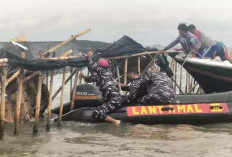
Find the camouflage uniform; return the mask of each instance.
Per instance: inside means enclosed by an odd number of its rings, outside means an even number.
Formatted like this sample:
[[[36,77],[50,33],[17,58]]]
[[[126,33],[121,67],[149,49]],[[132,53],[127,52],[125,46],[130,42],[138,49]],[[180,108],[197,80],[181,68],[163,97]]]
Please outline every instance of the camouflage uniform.
[[[147,94],[147,85],[145,80],[139,77],[140,78],[136,78],[131,81],[129,86],[122,86],[122,90],[125,91],[129,91],[129,94],[124,101],[126,104],[126,102],[135,103],[140,99]]]
[[[148,86],[147,94],[139,100],[141,103],[158,104],[167,104],[173,101],[174,96],[174,92],[172,82],[168,76],[165,73],[161,72],[157,72],[151,73],[147,72],[145,76],[145,80]]]
[[[122,90],[127,90],[130,92],[128,96],[126,101],[123,102],[136,103],[157,104],[166,104],[172,102],[174,97],[173,85],[169,77],[164,73],[160,72],[156,73],[146,72],[145,78],[144,79],[140,78],[137,78],[131,81],[130,86],[123,87]]]
[[[95,77],[91,76],[91,78],[89,80],[96,82],[96,84],[99,88],[102,93],[103,101],[104,99],[105,103],[99,107],[97,108],[99,109],[94,110],[93,115],[94,118],[99,120],[103,120],[106,118],[106,114],[112,113],[114,111],[122,107],[122,99],[117,88],[116,87],[114,82],[113,81],[112,73],[110,69],[110,67],[104,67],[100,66],[96,63],[92,63],[94,62],[90,59],[90,62],[88,68],[90,72],[96,72],[97,74],[97,76]],[[88,80],[88,78],[85,79]]]

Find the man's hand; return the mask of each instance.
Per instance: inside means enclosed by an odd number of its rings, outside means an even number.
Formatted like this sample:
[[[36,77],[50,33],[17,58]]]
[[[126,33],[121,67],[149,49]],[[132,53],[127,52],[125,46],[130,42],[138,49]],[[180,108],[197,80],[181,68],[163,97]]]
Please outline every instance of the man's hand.
[[[196,50],[194,49],[192,49],[190,53],[192,54],[190,54],[191,56],[189,57],[194,58],[196,57]]]
[[[80,77],[85,78],[85,76],[81,71],[80,73]]]
[[[88,51],[87,54],[87,55],[89,58],[93,56],[93,52],[92,51]]]
[[[125,85],[121,83],[117,83],[116,86],[119,87],[123,87]]]

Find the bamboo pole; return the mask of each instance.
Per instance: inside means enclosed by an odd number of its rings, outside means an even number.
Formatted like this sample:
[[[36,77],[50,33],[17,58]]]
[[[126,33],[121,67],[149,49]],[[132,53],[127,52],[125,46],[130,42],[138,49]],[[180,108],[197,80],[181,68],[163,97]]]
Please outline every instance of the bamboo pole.
[[[117,69],[118,84],[120,96],[122,94],[121,91],[121,81],[120,77],[119,66],[117,66],[116,70]]]
[[[177,77],[177,62],[175,60],[175,67],[174,65],[175,70],[174,72],[175,78],[174,76],[175,80],[174,78],[175,83],[174,90],[176,95],[177,92],[176,91]]]
[[[172,71],[174,71],[174,59],[172,57],[170,65]]]
[[[46,60],[65,60],[70,59],[79,58],[81,57],[80,56],[61,56],[59,57],[55,57],[45,58],[42,59]],[[86,57],[85,56],[81,56],[82,57]]]
[[[145,52],[133,54],[131,55],[126,55],[122,56],[112,57],[106,58],[109,59],[119,59],[133,57],[141,56],[146,55],[156,54],[163,53],[167,53],[180,52],[178,51],[151,51],[149,52],[145,51]]]
[[[39,118],[41,101],[41,97],[42,83],[42,72],[40,72],[38,80],[37,94],[36,99],[36,105],[35,120],[35,124],[33,128],[33,134],[37,134],[38,132]]]
[[[20,71],[19,69],[18,71],[13,74],[8,80],[8,84],[12,81],[19,75]]]
[[[46,76],[45,80],[47,87],[48,85],[48,79],[49,75],[47,71],[46,73],[46,74],[45,78]]]
[[[62,89],[62,84],[52,97],[52,100],[56,99],[55,98],[59,93]],[[73,74],[72,72],[69,77],[65,80],[65,86],[67,84],[70,79],[71,79],[74,74],[75,74],[76,70],[74,72],[73,70]]]
[[[193,84],[193,79],[190,75],[190,78],[189,89],[188,93],[189,91],[189,94],[191,94],[190,89],[192,88]]]
[[[23,85],[24,70],[22,69],[21,69],[19,74],[18,83],[18,87],[17,100],[16,104],[15,119],[15,124],[14,135],[17,135],[18,133],[19,124],[20,118],[20,112],[22,103],[22,99]],[[25,52],[21,52],[21,57],[24,58],[25,58]]]
[[[62,56],[63,57],[69,57],[73,54],[73,50],[71,50],[73,49],[69,50],[63,53]],[[70,95],[71,97],[72,85],[72,78],[71,76],[70,83]],[[73,73],[73,67],[71,67],[70,72]]]
[[[138,60],[138,73],[140,76],[141,72],[141,59],[139,55]]]
[[[197,90],[197,94],[200,94],[201,90],[200,84]]]
[[[65,41],[57,45],[45,52],[42,54],[44,55],[52,53],[56,50],[70,42],[74,40],[78,37],[90,31],[92,29],[88,29],[84,31],[74,36],[73,36]]]
[[[63,70],[62,86],[61,90],[60,105],[59,116],[58,123],[58,127],[62,126],[61,125],[62,116],[63,110],[63,102],[64,90],[65,82],[66,70],[66,66]]]
[[[63,57],[68,57],[73,54],[73,50],[71,50],[73,49],[69,50],[63,53],[62,56]]]
[[[73,77],[71,77],[70,82],[70,98],[71,96],[71,95],[72,91],[71,93],[72,89]],[[73,67],[72,68],[71,66],[70,73],[73,73]]]
[[[80,83],[81,85],[83,78],[84,77],[80,77],[79,85]]]
[[[39,72],[35,72],[25,78],[23,82],[24,85],[27,81],[28,81],[32,79],[41,73]]]
[[[77,81],[80,75],[80,71],[78,70],[79,71],[76,70],[74,82],[74,86],[72,90],[72,97],[71,102],[70,111],[74,109],[75,99],[76,93]]]
[[[0,119],[1,117],[0,122],[0,139],[3,139],[4,134],[4,130],[5,116],[5,96],[6,90],[7,74],[7,66],[3,66],[2,68],[1,83],[1,114]]]
[[[180,85],[179,86],[181,90],[182,84],[182,65],[180,68]],[[180,95],[180,92],[179,93]]]
[[[188,77],[189,75],[188,80],[189,80],[188,85],[188,92],[190,95],[191,82],[192,84],[191,80],[191,76],[188,72]]]
[[[193,90],[194,92],[195,87],[199,84],[196,82],[192,87],[190,90],[190,94]]]
[[[52,99],[53,85],[54,70],[52,71],[51,71],[50,86],[49,100],[48,109],[48,114],[47,118],[46,131],[50,131],[50,121],[51,113]]]
[[[148,65],[147,65],[143,71],[142,70],[141,76],[144,75],[144,74],[147,70],[148,69],[152,66],[153,62],[153,61],[152,59]]]
[[[196,87],[194,87],[194,86],[197,82],[194,78],[193,83],[194,84],[193,87],[192,86],[193,90],[192,91],[194,92]]]
[[[187,94],[188,90],[188,73],[186,71],[186,75],[184,76],[186,76],[185,81],[186,86],[185,87],[185,94]]]
[[[0,63],[7,63],[8,61],[8,59],[6,58],[1,58],[0,61]]]
[[[127,83],[127,77],[128,63],[128,58],[125,59],[124,68],[124,85],[128,84]]]

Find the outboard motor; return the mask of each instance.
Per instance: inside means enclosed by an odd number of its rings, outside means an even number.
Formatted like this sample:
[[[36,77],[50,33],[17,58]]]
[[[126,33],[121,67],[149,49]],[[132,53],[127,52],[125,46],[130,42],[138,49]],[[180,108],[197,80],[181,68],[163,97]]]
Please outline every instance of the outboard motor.
[[[96,85],[88,84],[81,84],[83,85],[78,85],[76,89],[75,99],[74,104],[74,109],[88,107],[95,107],[99,106],[103,104],[102,95],[102,94],[99,89]],[[64,114],[70,111],[71,103],[71,99],[70,97],[70,102],[63,105],[63,114]],[[57,114],[59,114],[59,107],[55,108],[50,112]]]
[[[102,102],[102,94],[97,86],[90,84],[84,84],[82,85],[78,85],[76,89],[75,100],[75,105],[76,103],[79,104],[81,102],[85,101],[87,106],[94,106],[96,105],[89,102],[91,101],[95,102],[100,101]]]

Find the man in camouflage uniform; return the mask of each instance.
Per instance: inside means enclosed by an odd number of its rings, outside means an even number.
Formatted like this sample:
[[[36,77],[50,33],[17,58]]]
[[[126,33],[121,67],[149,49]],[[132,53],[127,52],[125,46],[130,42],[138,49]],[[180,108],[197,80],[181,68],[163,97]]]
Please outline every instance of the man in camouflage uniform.
[[[130,86],[124,87],[122,87],[123,90],[127,90],[130,92],[127,98],[127,102],[134,103],[138,102],[136,103],[156,104],[167,104],[173,101],[174,95],[173,87],[172,82],[168,76],[165,73],[161,72],[156,72],[154,73],[147,71],[144,79],[139,77],[139,75],[135,72],[130,72],[128,77],[132,79]]]
[[[92,56],[91,52],[89,53],[88,54],[89,58],[89,62],[88,69],[91,73],[95,73],[95,76],[93,75],[89,77],[84,77],[86,81],[96,82],[96,84],[99,88],[102,93],[103,100],[106,102],[93,112],[93,116],[95,119],[103,121],[104,120],[108,117],[105,115],[111,113],[114,111],[122,107],[122,100],[121,96],[118,91],[113,80],[112,74],[109,63],[108,61],[104,59],[100,59],[96,62],[94,63],[91,56]]]
[[[137,72],[132,71],[128,73],[128,78],[131,80],[129,85],[125,86],[126,85],[121,85],[121,89],[124,91],[129,91],[129,95],[127,95],[126,97],[122,97],[125,98],[122,100],[126,103],[127,102],[134,103],[138,102],[139,98],[140,99],[147,94],[147,84],[145,80],[146,79],[143,79],[139,76]]]
[[[163,72],[156,72],[150,73],[152,72],[146,72],[145,77],[145,81],[147,84],[147,94],[139,100],[141,103],[160,104],[167,104],[172,102],[174,97],[174,92],[172,82],[170,78]]]

